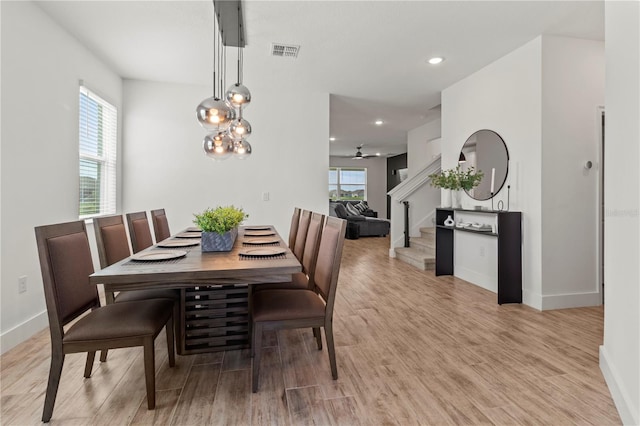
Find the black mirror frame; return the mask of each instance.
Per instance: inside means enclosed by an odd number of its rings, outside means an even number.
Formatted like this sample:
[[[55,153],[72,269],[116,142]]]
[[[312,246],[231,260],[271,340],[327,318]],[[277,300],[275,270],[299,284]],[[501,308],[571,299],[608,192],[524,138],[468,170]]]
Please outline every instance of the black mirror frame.
[[[479,129],[471,134],[465,141],[463,145],[460,150],[460,155],[463,155],[463,150],[466,144],[471,137],[482,131],[487,131],[492,133],[496,135],[503,144],[506,155],[506,170],[504,179],[500,185],[494,193],[487,198],[478,199],[473,196],[465,189],[465,193],[471,198],[477,201],[486,201],[490,200],[496,196],[504,186],[507,180],[509,172],[509,163],[510,157],[508,148],[504,140],[501,135],[494,131],[489,129]]]

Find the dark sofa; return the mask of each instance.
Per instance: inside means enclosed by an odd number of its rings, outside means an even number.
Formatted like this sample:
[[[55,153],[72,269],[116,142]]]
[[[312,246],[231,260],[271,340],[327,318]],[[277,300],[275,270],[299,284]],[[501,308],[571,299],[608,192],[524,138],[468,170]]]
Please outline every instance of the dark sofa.
[[[377,216],[376,212],[371,211],[371,213],[365,211],[358,215],[349,213],[343,202],[332,202],[330,204],[330,215],[338,217],[347,220],[348,224],[352,226],[357,225],[359,232],[359,236],[385,236],[389,234],[390,230],[390,222],[385,219],[380,219],[376,217],[372,217],[374,213]],[[363,214],[371,214],[372,216],[366,216]]]

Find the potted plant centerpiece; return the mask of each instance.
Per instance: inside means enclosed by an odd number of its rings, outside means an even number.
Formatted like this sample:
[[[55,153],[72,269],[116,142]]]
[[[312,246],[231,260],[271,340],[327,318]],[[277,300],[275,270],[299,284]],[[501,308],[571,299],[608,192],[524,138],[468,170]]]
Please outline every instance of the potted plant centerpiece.
[[[440,188],[444,190],[442,200],[442,207],[452,207],[452,197],[454,201],[453,208],[461,208],[460,195],[460,189],[468,191],[480,184],[484,173],[481,170],[476,172],[474,167],[470,167],[464,171],[459,164],[456,168],[444,170],[439,173],[430,174],[431,186]]]
[[[232,206],[220,206],[214,209],[209,208],[199,214],[194,214],[194,222],[202,231],[201,246],[202,252],[211,252],[230,251],[233,247],[238,232],[237,227],[249,216],[240,208]]]

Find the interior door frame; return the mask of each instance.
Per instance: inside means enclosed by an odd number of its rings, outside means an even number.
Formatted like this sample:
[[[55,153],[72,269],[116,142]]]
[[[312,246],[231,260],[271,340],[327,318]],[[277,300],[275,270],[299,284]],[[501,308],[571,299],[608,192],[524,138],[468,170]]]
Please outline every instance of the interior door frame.
[[[598,174],[597,181],[597,219],[598,223],[597,242],[597,263],[598,289],[601,294],[601,301],[604,305],[604,255],[605,209],[604,205],[605,197],[605,187],[604,183],[605,175],[605,150],[604,146],[605,142],[605,106],[599,106],[596,108],[597,112],[596,122],[597,124],[598,158],[596,168]]]

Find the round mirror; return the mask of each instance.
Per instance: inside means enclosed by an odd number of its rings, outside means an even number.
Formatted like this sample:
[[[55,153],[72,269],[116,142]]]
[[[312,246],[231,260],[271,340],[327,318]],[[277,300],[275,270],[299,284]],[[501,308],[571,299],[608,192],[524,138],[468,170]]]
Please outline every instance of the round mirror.
[[[507,148],[504,141],[496,132],[489,130],[479,130],[471,135],[466,141],[462,148],[459,158],[459,163],[463,172],[472,167],[477,171],[482,171],[484,175],[479,185],[471,190],[464,190],[470,197],[476,200],[488,200],[492,198],[491,191],[495,197],[505,183],[508,172],[508,163],[509,157]]]

